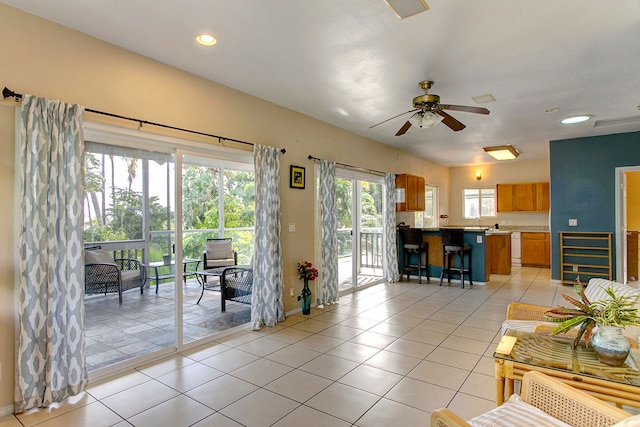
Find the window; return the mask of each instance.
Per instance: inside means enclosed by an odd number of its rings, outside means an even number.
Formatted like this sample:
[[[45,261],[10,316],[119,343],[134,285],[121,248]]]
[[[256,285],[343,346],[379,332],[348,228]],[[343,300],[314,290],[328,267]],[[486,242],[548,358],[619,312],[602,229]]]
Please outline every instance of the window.
[[[472,219],[486,217],[495,217],[496,215],[495,189],[463,189],[464,205],[463,215],[465,219]]]
[[[420,228],[437,228],[439,223],[438,220],[438,210],[437,187],[432,185],[427,184],[425,187],[425,212],[415,212],[415,227]]]

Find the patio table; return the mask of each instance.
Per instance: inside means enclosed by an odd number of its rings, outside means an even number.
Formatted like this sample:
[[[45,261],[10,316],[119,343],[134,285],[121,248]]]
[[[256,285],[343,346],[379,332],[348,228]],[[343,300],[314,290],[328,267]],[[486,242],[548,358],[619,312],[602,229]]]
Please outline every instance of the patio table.
[[[155,280],[156,284],[156,294],[158,293],[159,281],[165,279],[172,279],[176,275],[172,272],[164,274],[160,274],[159,270],[163,267],[168,267],[172,271],[175,264],[175,260],[171,260],[168,264],[162,261],[148,263],[142,265],[150,271],[147,275],[148,281]],[[197,270],[201,261],[200,259],[185,258],[182,260],[183,266],[183,271],[182,273],[183,279],[186,283],[187,277],[194,276],[197,278]],[[189,268],[190,265],[194,265],[195,267]],[[149,274],[153,270],[154,274]]]

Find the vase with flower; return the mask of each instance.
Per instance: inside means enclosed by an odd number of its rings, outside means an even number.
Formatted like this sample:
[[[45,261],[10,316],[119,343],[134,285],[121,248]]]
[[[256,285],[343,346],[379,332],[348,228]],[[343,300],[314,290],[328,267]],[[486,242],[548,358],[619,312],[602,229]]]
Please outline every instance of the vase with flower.
[[[297,271],[300,279],[304,281],[304,285],[301,293],[300,298],[302,306],[302,314],[306,315],[310,314],[310,310],[311,304],[312,293],[308,285],[308,282],[318,277],[318,270],[313,267],[312,263],[305,261],[297,263]]]

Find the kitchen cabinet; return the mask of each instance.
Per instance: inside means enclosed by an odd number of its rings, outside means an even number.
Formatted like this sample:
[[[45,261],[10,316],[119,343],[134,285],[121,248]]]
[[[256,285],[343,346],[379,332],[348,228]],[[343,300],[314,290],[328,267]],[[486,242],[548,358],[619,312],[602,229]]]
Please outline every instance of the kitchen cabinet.
[[[498,212],[533,212],[537,211],[542,212],[549,210],[549,182],[542,183],[497,184],[497,208]]]
[[[549,232],[521,232],[521,262],[522,266],[544,267],[550,267],[550,251]]]
[[[511,273],[511,237],[510,233],[499,234],[486,234],[486,254],[489,273],[496,274],[507,275]]]
[[[396,176],[396,211],[406,212],[415,211],[425,211],[425,181],[423,177],[407,174],[401,174]]]

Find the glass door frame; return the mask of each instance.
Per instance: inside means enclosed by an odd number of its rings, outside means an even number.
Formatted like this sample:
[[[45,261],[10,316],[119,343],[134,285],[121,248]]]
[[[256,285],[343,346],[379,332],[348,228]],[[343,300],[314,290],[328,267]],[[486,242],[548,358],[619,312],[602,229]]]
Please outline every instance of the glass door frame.
[[[362,286],[358,286],[358,280],[361,268],[361,241],[360,237],[361,231],[362,203],[362,191],[361,182],[366,182],[382,186],[384,194],[384,176],[355,171],[347,169],[336,168],[336,179],[341,179],[350,181],[352,186],[351,203],[352,214],[351,235],[351,241],[352,245],[351,254],[351,286],[346,289],[341,289],[340,294],[347,294],[374,284],[384,281],[384,272],[385,268],[383,260],[383,269],[380,279]],[[386,243],[386,239],[382,238],[382,252],[385,253]],[[384,216],[385,208],[385,198],[382,197],[382,213]]]

